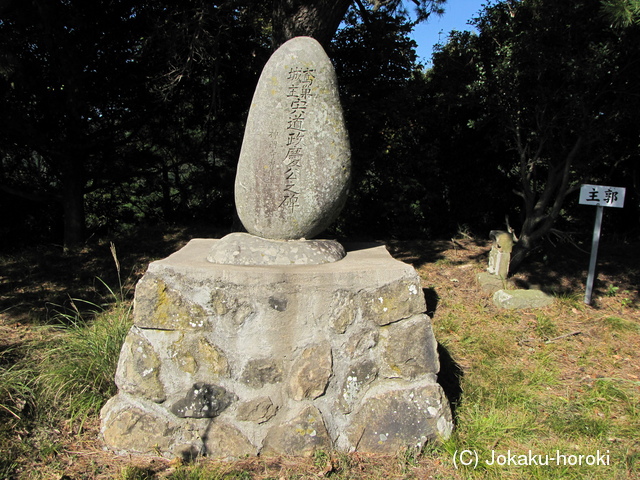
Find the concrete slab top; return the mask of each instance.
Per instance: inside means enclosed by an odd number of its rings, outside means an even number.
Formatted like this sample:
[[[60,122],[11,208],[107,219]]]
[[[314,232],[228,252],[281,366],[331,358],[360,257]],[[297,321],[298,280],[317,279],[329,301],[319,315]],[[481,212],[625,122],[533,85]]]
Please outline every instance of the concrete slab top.
[[[254,265],[250,266],[213,264],[207,260],[207,255],[214,244],[220,240],[213,239],[192,239],[188,244],[168,257],[152,262],[149,266],[149,272],[157,272],[171,270],[177,273],[183,273],[196,274],[203,277],[232,277],[259,276],[266,281],[277,279],[283,280],[292,276],[298,276],[307,277],[311,284],[314,277],[346,277],[374,275],[378,281],[392,281],[401,277],[417,278],[416,273],[412,266],[394,259],[384,245],[369,244],[347,245],[347,255],[342,259],[332,263],[313,265]]]

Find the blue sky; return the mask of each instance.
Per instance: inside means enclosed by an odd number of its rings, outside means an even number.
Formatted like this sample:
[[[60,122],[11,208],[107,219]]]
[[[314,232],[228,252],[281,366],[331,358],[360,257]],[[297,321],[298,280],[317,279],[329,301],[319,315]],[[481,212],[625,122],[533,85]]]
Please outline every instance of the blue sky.
[[[442,17],[431,16],[428,21],[420,24],[415,27],[412,37],[418,44],[417,52],[419,59],[423,65],[428,66],[430,63],[433,46],[438,43],[446,43],[447,36],[451,30],[464,30],[475,31],[473,27],[466,23],[482,9],[482,5],[487,0],[448,0],[445,6],[445,13]],[[408,1],[404,4],[411,10],[411,2]]]

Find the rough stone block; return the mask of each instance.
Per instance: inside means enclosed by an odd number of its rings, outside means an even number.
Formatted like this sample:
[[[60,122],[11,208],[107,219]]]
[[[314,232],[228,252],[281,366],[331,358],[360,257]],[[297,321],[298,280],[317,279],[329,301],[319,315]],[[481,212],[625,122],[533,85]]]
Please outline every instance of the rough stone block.
[[[352,324],[356,318],[358,310],[357,304],[357,300],[353,292],[346,290],[337,290],[334,294],[328,310],[327,320],[336,332],[341,334],[345,332],[348,326]]]
[[[164,386],[160,380],[161,359],[155,351],[152,345],[139,328],[133,326],[125,339],[121,352],[115,379],[116,384],[121,391],[157,402],[163,402],[166,398]]]
[[[553,304],[554,298],[539,290],[497,290],[493,296],[493,301],[496,306],[507,309],[517,309],[540,308]]]
[[[329,342],[325,342],[321,344],[310,346],[304,349],[299,357],[294,361],[290,377],[290,383],[291,397],[295,400],[314,399],[323,394],[327,386],[328,381],[332,374],[332,361],[331,348]]]
[[[241,431],[232,425],[225,423],[219,423],[215,421],[209,424],[203,436],[204,449],[210,457],[226,460],[234,460],[249,456],[253,456],[257,454],[258,450]]]
[[[417,285],[414,279],[409,280],[402,282],[396,282],[382,286],[375,290],[361,293],[360,299],[363,305],[363,315],[378,325],[385,325],[409,317],[417,312],[424,312],[426,309],[426,304],[419,283]]]
[[[439,361],[437,351],[437,344],[431,326],[430,318],[424,313],[393,324],[381,329],[384,364],[382,374],[392,378],[398,377],[412,380],[429,373],[437,373],[439,369]]]
[[[193,375],[202,369],[210,375],[217,376],[228,377],[230,373],[228,362],[223,352],[217,347],[213,345],[205,338],[201,337],[197,338],[181,335],[179,339],[171,344],[168,354],[180,368],[186,373]]]
[[[180,422],[178,418],[167,414],[159,408],[121,394],[112,398],[106,403],[101,412],[102,422],[102,435],[105,442],[110,448],[118,453],[134,453],[152,455],[163,454],[170,457],[186,457],[191,458],[204,452],[202,441],[198,433],[198,426],[194,424],[187,424]]]
[[[151,275],[145,275],[136,286],[136,295],[134,305],[134,314],[135,324],[142,328],[147,328],[169,330],[177,330],[200,329],[205,328],[204,321],[206,313],[202,307],[189,301],[178,291],[167,285],[163,280]]]
[[[447,438],[452,430],[452,422],[446,398],[437,384],[429,384],[422,387],[404,388],[400,385],[395,389],[369,396],[363,403],[355,415],[347,434],[352,445],[358,445],[359,450],[376,453],[385,453],[396,452],[406,447],[420,447],[428,441],[441,437]]]
[[[279,455],[310,456],[318,449],[331,450],[331,441],[323,420],[323,415],[315,406],[307,406],[291,420],[271,428],[265,437],[261,453],[268,456]]]
[[[354,405],[356,405],[361,396],[365,391],[365,389],[375,381],[378,375],[379,367],[371,360],[366,360],[349,369],[347,376],[342,385],[337,407],[344,413],[350,413]]]
[[[266,397],[259,397],[243,403],[238,406],[236,417],[239,421],[246,421],[260,424],[268,421],[276,415],[278,408],[272,401],[270,398],[265,396]]]
[[[212,418],[217,416],[231,404],[235,400],[234,395],[229,393],[222,387],[215,385],[210,385],[203,383],[197,383],[187,392],[185,397],[179,400],[171,406],[170,411],[179,418]]]
[[[258,358],[254,359],[250,359],[245,366],[240,381],[252,388],[257,389],[261,388],[267,384],[275,384],[281,382],[283,378],[283,373],[281,363],[273,358]]]

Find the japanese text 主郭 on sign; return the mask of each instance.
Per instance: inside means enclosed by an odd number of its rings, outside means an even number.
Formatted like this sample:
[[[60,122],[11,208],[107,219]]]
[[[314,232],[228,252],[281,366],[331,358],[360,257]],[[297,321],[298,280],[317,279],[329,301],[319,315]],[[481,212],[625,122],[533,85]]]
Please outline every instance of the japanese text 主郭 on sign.
[[[579,204],[609,207],[614,207],[621,208],[624,206],[625,188],[621,187],[616,187],[585,184],[581,186]]]

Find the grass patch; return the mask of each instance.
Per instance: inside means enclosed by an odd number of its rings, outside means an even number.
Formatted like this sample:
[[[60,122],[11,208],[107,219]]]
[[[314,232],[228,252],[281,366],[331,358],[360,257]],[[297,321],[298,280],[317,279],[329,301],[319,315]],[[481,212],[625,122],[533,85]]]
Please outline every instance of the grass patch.
[[[251,480],[254,476],[248,471],[238,470],[231,468],[225,468],[221,466],[212,467],[207,465],[201,465],[197,464],[195,465],[180,466],[173,472],[166,477],[169,480]]]
[[[97,415],[105,402],[118,391],[114,380],[121,347],[132,322],[131,315],[132,303],[126,300],[121,274],[120,265],[114,244],[110,243],[110,251],[117,271],[118,287],[115,291],[99,278],[98,280],[108,292],[111,303],[103,305],[81,300],[72,300],[70,309],[59,311],[54,317],[54,324],[45,328],[50,338],[39,346],[38,371],[35,382],[39,394],[42,398],[41,405],[48,405],[50,409],[42,408],[40,413],[53,417],[56,411],[62,411],[71,428],[79,432],[88,417]]]
[[[555,295],[556,302],[562,307],[566,309],[572,309],[576,312],[581,312],[585,310],[584,298],[584,294],[581,292],[563,292]]]
[[[18,468],[20,458],[31,453],[28,443],[23,440],[27,434],[27,419],[32,412],[35,404],[36,394],[34,390],[34,382],[35,372],[27,358],[28,350],[24,347],[9,347],[0,351],[0,478],[11,478],[11,474]]]
[[[150,469],[131,465],[127,465],[121,470],[117,480],[153,480],[155,477],[155,472]]]
[[[610,427],[609,423],[606,419],[596,417],[589,413],[588,409],[581,405],[575,403],[571,403],[561,410],[556,410],[553,415],[549,417],[547,423],[553,431],[565,438],[574,439],[579,439],[584,437],[603,438],[609,433]]]
[[[638,323],[619,317],[611,316],[603,318],[603,324],[610,328],[611,330],[619,332],[640,332],[640,326]]]
[[[114,378],[121,345],[131,323],[129,302],[120,302],[108,308],[97,311],[89,318],[82,317],[78,310],[74,315],[59,319],[59,325],[37,328],[38,338],[18,348],[6,349],[0,353],[0,453],[0,478],[63,478],[57,473],[64,471],[67,466],[56,460],[65,454],[68,433],[80,434],[87,419],[94,422],[101,407],[108,398],[116,393]],[[38,464],[37,470],[25,476],[16,475],[19,471],[32,468],[24,464]]]
[[[7,422],[13,422],[20,421],[22,412],[33,402],[33,384],[34,370],[25,362],[20,360],[24,358],[24,349],[10,348],[0,352],[0,418]]]
[[[557,326],[553,319],[545,315],[536,315],[536,321],[535,332],[542,340],[547,340],[556,336],[558,332]]]
[[[74,314],[63,314],[64,321],[58,327],[46,327],[53,338],[38,346],[41,352],[38,367],[38,374],[35,380],[39,394],[42,398],[41,404],[49,405],[50,410],[44,409],[41,413],[48,416],[60,410],[64,411],[64,415],[71,424],[77,424],[80,430],[87,417],[98,414],[105,401],[116,393],[114,379],[121,346],[131,325],[131,305],[124,303],[119,303],[110,309],[95,312],[92,320],[85,320],[77,309]]]

